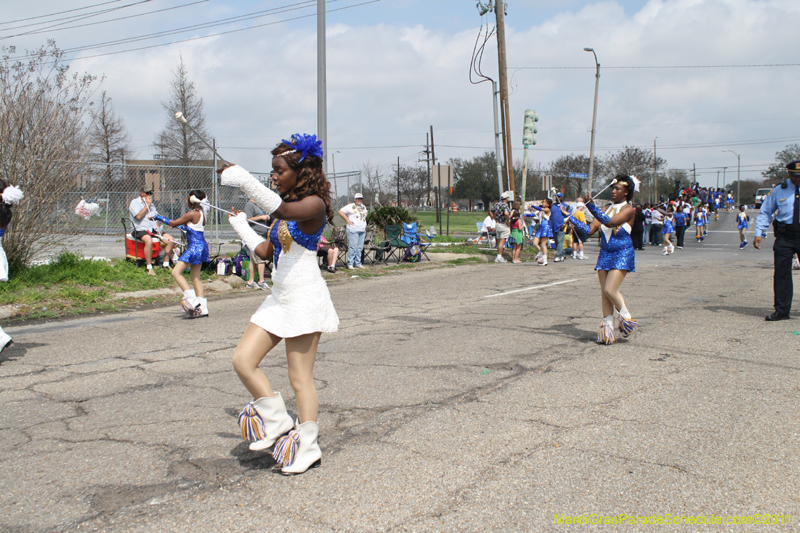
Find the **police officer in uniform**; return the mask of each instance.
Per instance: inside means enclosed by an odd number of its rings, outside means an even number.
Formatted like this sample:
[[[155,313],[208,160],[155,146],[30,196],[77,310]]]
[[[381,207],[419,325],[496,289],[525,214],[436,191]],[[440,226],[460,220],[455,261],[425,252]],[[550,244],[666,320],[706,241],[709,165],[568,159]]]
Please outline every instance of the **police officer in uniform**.
[[[787,165],[789,178],[773,188],[772,192],[763,201],[756,222],[755,236],[753,244],[756,249],[761,249],[761,242],[770,223],[774,225],[775,242],[773,247],[774,255],[774,312],[764,318],[768,321],[789,320],[793,294],[792,263],[793,254],[800,253],[800,161],[793,161]]]

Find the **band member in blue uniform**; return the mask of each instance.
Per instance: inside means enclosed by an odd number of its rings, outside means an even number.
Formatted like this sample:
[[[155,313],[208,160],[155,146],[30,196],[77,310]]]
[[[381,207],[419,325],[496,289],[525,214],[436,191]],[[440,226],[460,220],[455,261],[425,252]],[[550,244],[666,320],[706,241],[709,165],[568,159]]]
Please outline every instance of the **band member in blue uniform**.
[[[763,200],[756,221],[753,245],[756,249],[761,249],[762,240],[770,223],[774,226],[775,241],[773,246],[774,260],[774,312],[764,318],[768,321],[789,320],[793,294],[792,261],[793,255],[800,252],[800,161],[793,161],[787,165],[788,178],[773,188],[771,193]]]
[[[634,331],[638,325],[629,312],[619,288],[627,273],[635,271],[634,261],[635,255],[631,234],[635,211],[630,202],[639,185],[636,178],[617,174],[611,189],[612,205],[602,212],[593,202],[591,194],[586,194],[584,198],[586,206],[594,217],[590,226],[572,216],[568,219],[582,238],[591,234],[600,229],[601,248],[595,268],[600,282],[603,318],[596,342],[607,345],[617,341],[614,331],[614,313],[619,312],[619,331],[625,338]]]

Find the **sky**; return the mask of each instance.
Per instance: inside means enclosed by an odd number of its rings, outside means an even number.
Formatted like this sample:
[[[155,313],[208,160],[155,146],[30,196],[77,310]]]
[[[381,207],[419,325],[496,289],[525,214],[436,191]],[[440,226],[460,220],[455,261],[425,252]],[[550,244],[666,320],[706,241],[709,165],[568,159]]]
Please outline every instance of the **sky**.
[[[671,169],[696,170],[700,185],[713,186],[736,179],[738,153],[742,179],[758,179],[780,150],[800,140],[800,116],[794,90],[800,80],[800,33],[800,3],[796,0],[564,0],[508,0],[505,23],[513,159],[521,160],[524,109],[535,109],[539,117],[537,143],[529,152],[529,159],[543,166],[563,155],[589,153],[595,79],[595,60],[584,48],[594,47],[600,65],[595,154],[602,157],[628,146],[657,151]],[[172,114],[162,106],[181,56],[205,106],[206,125],[224,158],[256,172],[269,172],[272,147],[295,132],[317,132],[317,1],[279,0],[42,0],[34,2],[1,1],[0,46],[16,46],[15,58],[52,40],[64,51],[71,70],[102,76],[95,95],[105,90],[129,131],[137,158],[152,159],[154,140]],[[480,16],[473,0],[328,0],[327,36],[328,171],[354,171],[368,163],[389,175],[400,157],[401,164],[418,165],[432,125],[437,159],[470,158],[494,149],[492,93],[490,83],[472,84],[468,73],[476,41],[495,21],[493,15]],[[487,41],[480,68],[485,75],[497,80],[498,67],[495,37]],[[121,39],[138,39],[118,44],[104,44]]]

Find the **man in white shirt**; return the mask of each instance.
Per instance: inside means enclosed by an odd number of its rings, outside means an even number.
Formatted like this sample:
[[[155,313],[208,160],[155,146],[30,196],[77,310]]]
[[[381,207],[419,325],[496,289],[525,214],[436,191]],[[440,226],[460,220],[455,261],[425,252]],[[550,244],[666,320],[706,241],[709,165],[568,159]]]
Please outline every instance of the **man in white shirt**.
[[[652,218],[652,222],[650,230],[650,244],[656,246],[660,244],[662,238],[663,220],[664,216],[657,208],[653,208],[651,216]]]
[[[139,198],[134,199],[130,204],[129,209],[130,220],[132,224],[132,238],[143,241],[147,275],[155,275],[152,265],[153,245],[153,236],[159,233],[156,223],[152,217],[158,213],[153,203],[153,194],[154,190],[152,185],[147,185],[140,190]],[[169,269],[169,259],[175,240],[167,234],[163,234],[161,240],[165,244],[164,267]]]
[[[482,234],[486,234],[487,240],[490,244],[490,246],[494,247],[493,243],[495,239],[496,235],[496,228],[494,219],[488,213],[483,222]]]
[[[367,208],[363,204],[363,195],[357,192],[354,196],[354,202],[347,205],[340,209],[338,213],[347,222],[346,233],[348,241],[347,262],[347,269],[351,270],[355,268],[364,268],[361,263],[366,227],[366,220],[368,212]]]

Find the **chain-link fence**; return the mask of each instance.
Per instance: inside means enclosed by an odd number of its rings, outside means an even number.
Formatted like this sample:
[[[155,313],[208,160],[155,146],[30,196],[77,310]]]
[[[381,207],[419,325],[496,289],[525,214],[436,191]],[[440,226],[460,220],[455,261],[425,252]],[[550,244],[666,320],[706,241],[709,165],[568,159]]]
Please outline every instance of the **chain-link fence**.
[[[133,161],[128,163],[115,165],[88,165],[86,177],[75,190],[61,195],[56,204],[53,216],[56,232],[76,232],[104,235],[123,233],[123,218],[130,228],[129,208],[131,201],[139,197],[139,191],[146,186],[153,186],[153,204],[160,215],[170,219],[178,218],[187,211],[187,199],[191,191],[197,189],[204,191],[212,205],[225,210],[243,210],[248,198],[236,187],[220,186],[219,177],[212,165],[182,166],[154,161]],[[351,201],[354,192],[362,192],[361,172],[348,172],[329,175],[332,195],[332,206],[335,212]],[[212,209],[206,224],[206,238],[210,241],[221,242],[236,238],[236,234],[228,222],[228,215],[216,209]],[[99,205],[100,211],[86,220],[76,214],[76,208],[82,199]],[[253,173],[260,181],[269,186],[271,181],[268,173]]]

